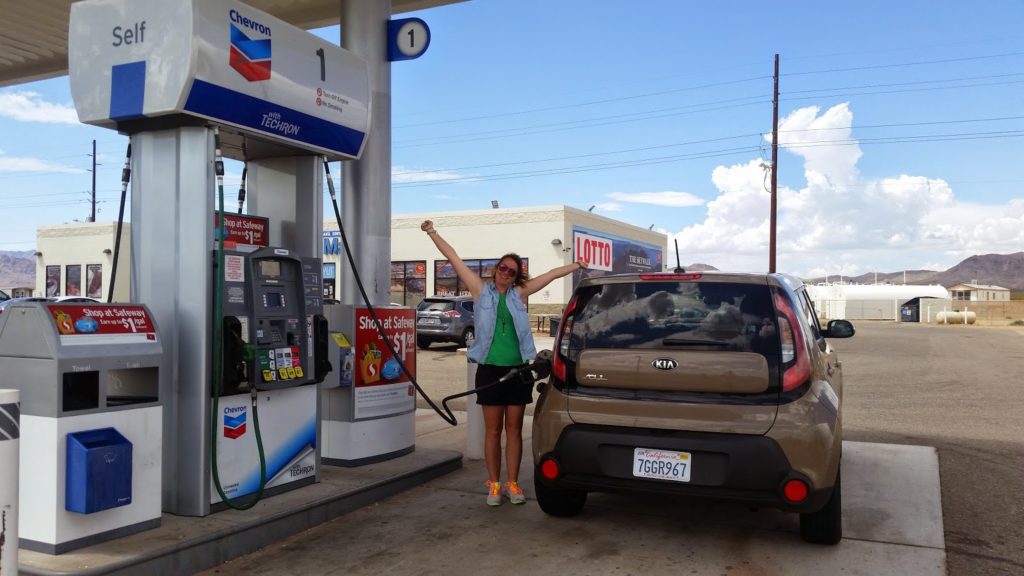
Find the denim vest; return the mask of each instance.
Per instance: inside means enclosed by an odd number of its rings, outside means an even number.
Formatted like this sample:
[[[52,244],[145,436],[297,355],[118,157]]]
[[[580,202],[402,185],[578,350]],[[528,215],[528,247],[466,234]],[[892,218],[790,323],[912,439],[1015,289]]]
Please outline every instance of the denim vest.
[[[497,319],[497,313],[499,294],[496,288],[492,282],[486,282],[474,306],[474,312],[475,340],[466,353],[470,361],[477,363],[483,363],[487,358],[494,335]],[[525,305],[520,297],[518,287],[512,286],[506,294],[506,303],[512,317],[519,344],[521,357],[525,363],[531,361],[537,354]]]

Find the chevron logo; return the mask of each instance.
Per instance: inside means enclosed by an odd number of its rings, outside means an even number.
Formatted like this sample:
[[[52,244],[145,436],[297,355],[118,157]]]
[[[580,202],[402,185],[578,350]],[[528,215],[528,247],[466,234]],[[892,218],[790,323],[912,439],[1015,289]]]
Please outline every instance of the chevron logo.
[[[246,433],[246,426],[247,414],[245,406],[240,408],[226,408],[223,418],[223,434],[225,438],[232,439],[236,439],[242,436]],[[235,413],[232,415],[228,411]]]
[[[241,30],[235,24],[231,24],[230,54],[229,59],[229,65],[250,82],[261,81],[270,79],[271,73],[271,38],[256,40],[251,39]]]

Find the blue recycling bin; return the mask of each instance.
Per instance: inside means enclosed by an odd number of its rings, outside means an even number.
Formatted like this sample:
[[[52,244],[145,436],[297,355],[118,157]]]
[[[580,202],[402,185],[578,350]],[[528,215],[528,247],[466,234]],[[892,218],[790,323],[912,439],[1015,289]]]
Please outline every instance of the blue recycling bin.
[[[86,514],[131,504],[132,500],[132,443],[114,428],[104,428],[67,434],[65,510]]]

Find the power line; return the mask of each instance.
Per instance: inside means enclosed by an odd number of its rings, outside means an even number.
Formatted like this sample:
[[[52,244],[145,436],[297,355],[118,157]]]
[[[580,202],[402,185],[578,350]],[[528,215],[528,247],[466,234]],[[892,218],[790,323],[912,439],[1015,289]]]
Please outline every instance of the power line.
[[[906,82],[873,84],[828,88],[821,88],[804,90],[786,91],[785,94],[797,94],[828,91],[858,89],[867,88],[890,87],[940,83],[945,82],[954,82],[1000,78],[1017,77],[1024,76],[1024,73],[1009,73],[1007,74],[974,76],[944,79],[926,80]]]
[[[725,156],[759,151],[760,147],[744,147],[697,152],[686,154],[638,159],[612,163],[593,164],[531,171],[512,172],[479,176],[463,176],[420,182],[394,184],[391,188],[407,188],[484,181],[492,181],[605,170],[609,169],[667,163],[685,160]],[[869,138],[865,139],[823,140],[782,145],[786,149],[830,146],[847,146],[861,144],[878,144],[909,143],[1002,138],[1014,138],[1024,136],[1024,131],[1000,131],[992,132],[958,133]]]
[[[809,96],[790,98],[786,97],[781,99],[787,101],[792,101],[816,99],[869,95],[905,93],[970,88],[1001,85],[1019,84],[1024,82],[1024,80],[961,85],[955,86],[944,86],[921,88],[910,88],[895,90],[890,90],[859,92],[832,94],[824,94]]]
[[[780,130],[780,133],[793,133],[798,132],[821,131],[842,130],[847,129],[854,130],[869,129],[887,127],[897,127],[916,126],[970,123],[1024,119],[1024,116],[1007,116],[1003,117],[997,117],[970,119],[964,119],[937,121],[928,121],[905,123],[896,123],[865,125],[853,125],[849,127],[821,128],[811,128]]]
[[[754,77],[685,87],[647,93],[568,104],[482,115],[452,119],[441,120],[397,126],[394,128],[398,129],[436,125],[512,116],[574,108],[614,102],[672,94],[681,92],[750,82],[770,78],[767,76]]]
[[[623,118],[627,116],[636,116],[642,114],[651,114],[657,111],[608,116],[553,124],[539,125],[532,128],[518,128],[475,133],[480,137],[464,138],[460,135],[418,139],[425,141],[415,144],[403,144],[396,142],[394,148],[407,148],[443,144],[450,144],[494,139],[563,131],[577,129],[599,127],[624,123],[649,120],[736,108],[754,105],[763,103],[759,96],[757,101],[699,109],[644,116],[639,118]],[[689,107],[694,105],[664,109],[669,110]],[[581,124],[574,126],[564,126],[564,124]],[[748,97],[743,99],[756,98]]]
[[[948,63],[1000,58],[1024,55],[1024,51],[955,58],[885,64],[854,67],[836,68],[798,72],[792,72],[780,75],[783,76],[796,76],[820,74],[890,68]]]

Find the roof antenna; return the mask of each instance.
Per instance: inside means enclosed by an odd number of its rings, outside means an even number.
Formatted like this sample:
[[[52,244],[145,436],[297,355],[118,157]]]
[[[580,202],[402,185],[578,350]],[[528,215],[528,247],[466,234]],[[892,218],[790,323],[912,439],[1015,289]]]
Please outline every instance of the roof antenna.
[[[679,249],[678,246],[678,238],[674,239],[677,261],[677,265],[673,273],[686,273],[685,269],[681,266]]]

